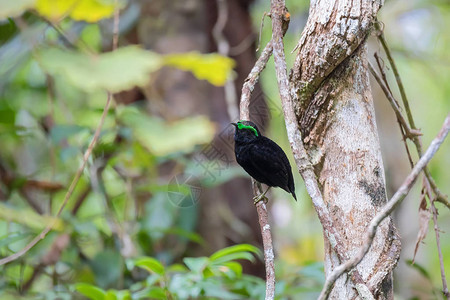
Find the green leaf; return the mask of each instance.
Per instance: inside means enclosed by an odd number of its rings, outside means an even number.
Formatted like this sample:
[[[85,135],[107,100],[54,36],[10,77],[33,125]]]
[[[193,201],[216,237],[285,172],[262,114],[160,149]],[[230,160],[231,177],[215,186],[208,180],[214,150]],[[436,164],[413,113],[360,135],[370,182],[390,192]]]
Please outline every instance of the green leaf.
[[[137,85],[142,86],[149,82],[149,74],[159,68],[162,61],[159,55],[135,46],[122,47],[113,52],[96,55],[92,55],[73,51],[63,50],[55,48],[49,48],[42,50],[38,53],[39,59],[43,69],[54,76],[62,76],[75,86],[87,92],[91,92],[104,89],[114,93],[129,89]]]
[[[196,52],[189,52],[191,53],[172,54],[165,56],[165,62],[166,64],[183,70],[192,72],[198,79],[204,79],[217,86],[223,86],[229,77],[235,64],[233,59],[215,53],[211,54],[203,54]]]
[[[411,259],[407,259],[406,262],[410,267],[415,269],[426,278],[430,280],[431,280],[431,277],[427,270],[422,266],[416,262],[413,263]]]
[[[136,139],[146,148],[154,154],[158,156],[162,156],[181,151],[188,152],[192,150],[195,145],[207,143],[211,141],[214,135],[215,127],[207,118],[202,116],[187,118],[177,121],[169,123],[159,119],[150,117],[141,113],[135,109],[127,107],[122,110],[119,114],[119,120],[132,129]]]
[[[183,261],[186,265],[192,272],[199,273],[203,272],[203,271],[206,267],[208,263],[208,258],[206,257],[198,257],[194,258],[190,257],[185,257],[183,260]]]
[[[201,245],[205,244],[205,242],[202,237],[198,234],[194,232],[187,231],[181,228],[177,227],[170,227],[172,228],[167,228],[155,229],[162,232],[167,235],[170,234],[176,235],[180,237],[183,237],[189,240],[189,241],[197,243]]]
[[[106,292],[100,288],[96,287],[96,286],[85,283],[79,283],[75,285],[75,287],[76,291],[92,300],[104,300],[106,295]]]
[[[9,245],[15,242],[23,239],[28,237],[33,234],[29,232],[24,233],[16,232],[12,232],[0,238],[0,248],[4,246]]]
[[[87,127],[80,126],[76,125],[55,125],[51,130],[50,134],[51,140],[52,140],[54,144],[58,144],[69,137],[87,129]]]
[[[159,287],[154,287],[150,289],[146,295],[149,299],[167,299],[167,297],[166,293],[164,289]]]
[[[209,258],[212,263],[222,263],[233,260],[238,259],[245,259],[253,261],[254,257],[250,252],[260,255],[260,250],[256,247],[252,245],[246,244],[242,244],[238,245],[232,246],[219,250],[213,254]]]
[[[154,258],[150,257],[143,257],[136,259],[134,263],[135,265],[136,266],[144,269],[148,271],[148,272],[155,273],[161,275],[163,275],[165,271],[163,266],[159,261]]]
[[[17,17],[24,13],[26,10],[32,8],[34,5],[36,0],[0,0],[0,20],[4,20],[4,19]]]
[[[232,261],[233,262],[228,262],[223,265],[224,268],[220,270],[225,272],[228,274],[230,274],[230,272],[232,276],[229,277],[234,278],[239,278],[242,276],[242,272],[243,270],[242,265],[236,262]]]
[[[116,300],[118,299],[116,295],[116,292],[113,290],[108,290],[106,293],[105,297],[103,298],[106,300]]]
[[[119,252],[111,249],[106,249],[103,251],[99,252],[95,255],[94,259],[90,261],[91,267],[96,277],[96,283],[102,287],[113,286],[117,285],[117,283],[121,275],[122,258]]]
[[[180,273],[184,273],[188,271],[188,270],[184,265],[180,264],[172,264],[167,268],[167,272]]]
[[[96,22],[101,19],[109,17],[113,14],[115,9],[114,5],[114,1],[94,0],[39,0],[36,4],[36,10],[45,17],[55,22],[59,21],[64,17],[69,15],[73,20],[92,22]]]
[[[26,226],[33,229],[42,230],[46,226],[54,222],[53,230],[62,231],[64,228],[64,223],[60,219],[56,219],[53,217],[40,215],[34,212],[35,211],[20,209],[22,210],[14,209],[0,202],[0,219],[5,221],[18,223]]]
[[[226,255],[225,255],[213,261],[211,261],[211,264],[216,266],[218,265],[222,265],[228,262],[230,262],[236,260],[240,260],[240,259],[249,261],[254,262],[254,255],[248,252],[235,252],[237,253],[233,253]]]

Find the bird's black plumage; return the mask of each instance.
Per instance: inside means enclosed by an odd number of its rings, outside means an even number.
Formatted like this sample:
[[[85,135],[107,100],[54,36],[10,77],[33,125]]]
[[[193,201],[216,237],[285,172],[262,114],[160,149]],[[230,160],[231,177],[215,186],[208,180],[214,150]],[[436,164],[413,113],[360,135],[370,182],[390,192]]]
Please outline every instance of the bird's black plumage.
[[[257,127],[253,122],[242,120],[236,123],[232,123],[235,127],[235,133],[234,137],[235,143],[235,153],[238,164],[251,176],[257,181],[272,187],[279,187],[292,194],[296,201],[295,189],[293,177],[289,161],[283,150],[273,141],[262,135]]]

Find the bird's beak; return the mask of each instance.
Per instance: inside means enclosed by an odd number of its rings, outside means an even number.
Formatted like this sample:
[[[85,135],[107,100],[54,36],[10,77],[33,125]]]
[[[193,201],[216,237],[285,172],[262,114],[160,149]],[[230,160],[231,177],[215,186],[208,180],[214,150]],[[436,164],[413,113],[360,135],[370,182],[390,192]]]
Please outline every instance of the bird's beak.
[[[230,124],[236,127],[239,125],[236,123],[232,123]]]

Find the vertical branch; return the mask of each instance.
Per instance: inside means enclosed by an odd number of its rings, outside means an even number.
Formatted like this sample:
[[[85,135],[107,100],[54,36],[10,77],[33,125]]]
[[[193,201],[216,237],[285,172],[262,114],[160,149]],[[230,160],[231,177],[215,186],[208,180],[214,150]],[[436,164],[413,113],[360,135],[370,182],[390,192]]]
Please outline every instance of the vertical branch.
[[[263,243],[266,275],[266,293],[265,300],[273,300],[275,295],[275,278],[274,255],[273,246],[271,233],[271,229],[270,225],[268,221],[268,214],[266,205],[263,201],[259,201],[256,205]],[[260,187],[252,180],[253,190],[255,195],[260,194],[261,192]]]
[[[265,300],[273,300],[275,293],[275,279],[274,258],[274,254],[271,234],[270,225],[268,221],[268,215],[267,208],[264,201],[259,201],[256,205],[263,243],[266,274],[266,293]],[[250,98],[252,92],[261,72],[263,71],[272,53],[272,44],[270,41],[263,51],[252,69],[246,79],[242,89],[240,104],[240,119],[245,120],[249,120],[250,116],[249,112]],[[262,192],[260,188],[254,180],[252,179],[253,192],[255,196]]]
[[[450,299],[450,295],[447,284],[443,259],[443,256],[440,243],[440,238],[438,225],[437,218],[438,213],[436,208],[434,204],[434,200],[430,199],[432,215],[433,215],[434,229],[436,237],[436,241],[439,259],[442,284],[443,289],[442,291],[444,295],[447,299]]]
[[[226,0],[216,0],[218,9],[218,18],[216,23],[213,28],[212,32],[218,48],[218,51],[221,55],[228,56],[230,51],[230,46],[228,42],[223,34],[223,30],[225,26],[228,19],[228,9]],[[233,80],[230,74],[224,86],[225,99],[227,104],[228,115],[230,120],[234,120],[239,114],[237,104],[237,99],[236,88]]]

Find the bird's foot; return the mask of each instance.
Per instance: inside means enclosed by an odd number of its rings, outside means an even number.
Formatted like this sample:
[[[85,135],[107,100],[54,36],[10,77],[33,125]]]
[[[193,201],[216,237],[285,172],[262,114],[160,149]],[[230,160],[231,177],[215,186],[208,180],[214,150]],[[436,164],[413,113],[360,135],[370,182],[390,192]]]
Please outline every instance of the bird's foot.
[[[258,202],[263,201],[265,205],[266,203],[267,205],[268,199],[265,195],[265,193],[264,193],[262,194],[261,194],[257,196],[253,197],[254,203],[254,205],[257,205]]]

